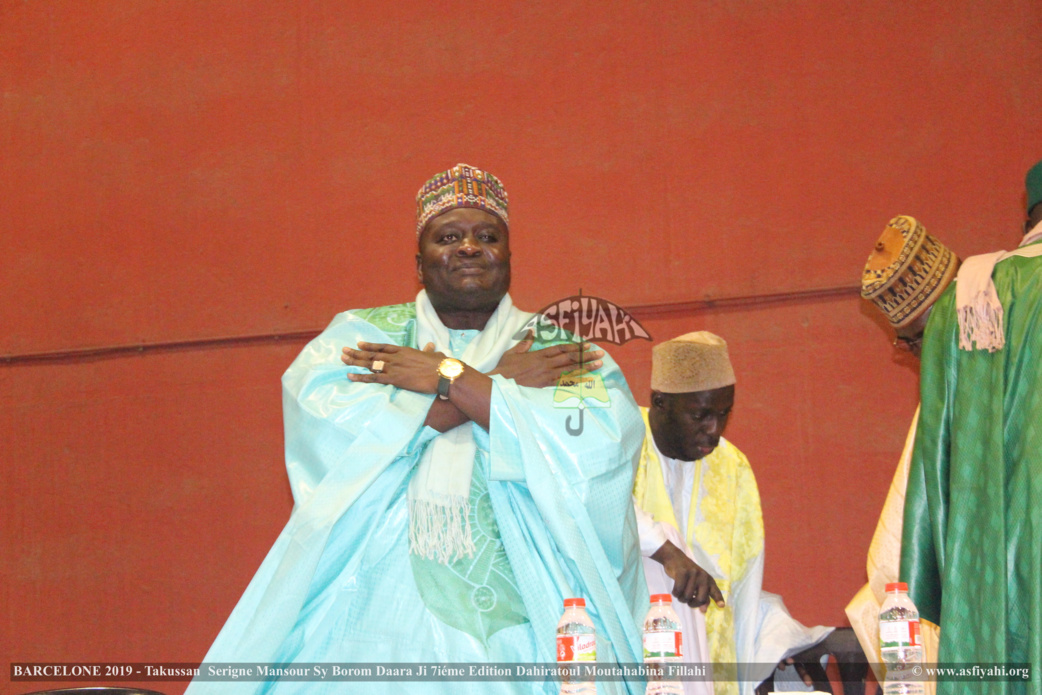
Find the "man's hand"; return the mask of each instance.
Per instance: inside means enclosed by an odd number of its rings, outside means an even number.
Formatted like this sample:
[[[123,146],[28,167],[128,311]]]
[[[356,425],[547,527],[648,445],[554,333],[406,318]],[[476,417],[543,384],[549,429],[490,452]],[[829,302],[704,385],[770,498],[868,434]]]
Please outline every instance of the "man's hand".
[[[715,600],[717,607],[724,607],[725,603],[721,592],[712,576],[689,558],[685,553],[667,540],[650,558],[662,564],[667,575],[674,580],[673,595],[680,601],[692,607],[697,607],[705,614],[710,599]]]
[[[343,347],[341,359],[344,364],[375,371],[371,373],[348,373],[348,379],[355,382],[385,384],[420,393],[436,394],[439,380],[437,369],[445,355],[434,350],[433,344],[428,343],[423,350],[389,344],[359,342],[356,348]],[[590,349],[590,343],[569,343],[529,352],[534,342],[531,332],[528,337],[506,352],[492,372],[514,380],[521,386],[537,387],[554,386],[561,375],[574,370],[581,360],[586,369],[595,370],[602,366],[603,351]],[[429,412],[425,423],[442,433],[471,419],[486,430],[488,423],[488,405],[492,383],[487,376],[468,368],[453,387],[453,403],[436,399]]]
[[[496,368],[488,374],[497,374],[513,380],[520,386],[540,388],[556,385],[560,376],[577,368],[581,362],[584,368],[592,371],[602,367],[604,352],[600,350],[590,350],[590,343],[566,343],[552,346],[534,351],[530,351],[534,341],[531,330],[527,337],[502,355]]]
[[[343,347],[341,359],[345,365],[373,369],[375,363],[383,362],[382,366],[376,363],[380,371],[368,374],[349,373],[347,378],[354,382],[387,384],[410,391],[429,394],[436,393],[439,379],[437,369],[445,355],[431,350],[422,350],[390,344],[359,342],[356,349]]]
[[[790,665],[793,667],[800,679],[805,685],[813,687],[816,685],[814,678],[809,672],[805,663],[797,661],[792,657],[788,657],[780,662],[777,666],[778,670],[783,671]],[[820,662],[815,665],[820,669]]]

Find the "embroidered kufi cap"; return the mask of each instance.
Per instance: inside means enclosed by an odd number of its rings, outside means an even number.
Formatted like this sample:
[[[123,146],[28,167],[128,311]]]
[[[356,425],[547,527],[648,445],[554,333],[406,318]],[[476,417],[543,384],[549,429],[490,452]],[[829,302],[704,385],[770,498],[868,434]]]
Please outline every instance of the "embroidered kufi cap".
[[[1033,207],[1042,201],[1042,161],[1038,161],[1028,172],[1026,176],[1026,198],[1027,202],[1026,211],[1030,212]]]
[[[735,384],[736,380],[730,360],[726,342],[715,334],[705,331],[699,331],[683,335],[655,346],[652,351],[651,389],[663,393],[690,393],[715,389]]]
[[[428,221],[439,214],[453,208],[468,207],[482,209],[499,217],[508,226],[508,196],[499,179],[487,172],[464,163],[460,163],[447,171],[439,173],[426,182],[417,193],[417,236],[421,233]]]
[[[912,217],[901,215],[890,220],[869,257],[863,270],[861,296],[873,302],[895,328],[906,326],[920,316],[937,300],[954,277],[958,266],[958,258],[936,238],[928,234],[922,224]]]

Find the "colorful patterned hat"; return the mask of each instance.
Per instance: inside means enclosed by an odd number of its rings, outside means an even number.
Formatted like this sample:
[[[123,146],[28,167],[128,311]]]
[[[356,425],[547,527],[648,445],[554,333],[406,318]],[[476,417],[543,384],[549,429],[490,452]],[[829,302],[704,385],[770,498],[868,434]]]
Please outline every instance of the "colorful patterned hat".
[[[1026,198],[1027,202],[1026,211],[1029,213],[1034,206],[1042,201],[1042,161],[1039,161],[1028,171],[1025,182],[1026,188]]]
[[[954,277],[958,266],[958,258],[937,239],[928,234],[923,226],[914,218],[901,215],[890,220],[867,261],[863,271],[861,296],[873,302],[895,328],[906,326],[922,314],[934,303]]]
[[[726,342],[718,336],[706,331],[699,331],[683,335],[655,346],[652,351],[651,389],[662,393],[690,393],[715,389],[735,384],[736,380],[730,360]]]
[[[453,208],[470,207],[484,210],[497,216],[508,226],[508,196],[501,182],[494,175],[466,164],[460,163],[454,167],[433,177],[425,183],[417,193],[417,236],[421,233],[428,221],[439,214]]]

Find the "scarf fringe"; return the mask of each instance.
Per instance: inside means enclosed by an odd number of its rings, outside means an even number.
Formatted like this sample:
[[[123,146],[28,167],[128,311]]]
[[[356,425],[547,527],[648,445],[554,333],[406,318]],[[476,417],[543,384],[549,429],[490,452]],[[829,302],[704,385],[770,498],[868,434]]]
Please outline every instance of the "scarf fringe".
[[[472,557],[475,551],[470,524],[470,506],[468,498],[454,495],[443,501],[436,501],[428,499],[409,499],[409,531],[410,553],[447,565],[465,556]]]
[[[975,297],[971,304],[958,308],[958,319],[960,335],[959,347],[963,350],[972,351],[976,342],[976,349],[986,350],[990,352],[1001,350],[1005,345],[1003,308],[997,297],[991,298],[985,292]]]

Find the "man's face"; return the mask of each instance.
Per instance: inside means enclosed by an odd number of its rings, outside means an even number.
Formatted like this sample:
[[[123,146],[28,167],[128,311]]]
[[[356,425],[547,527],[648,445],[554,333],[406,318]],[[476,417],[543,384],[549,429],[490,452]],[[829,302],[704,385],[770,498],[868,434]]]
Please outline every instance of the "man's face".
[[[668,394],[652,391],[649,419],[655,443],[661,453],[671,458],[686,461],[694,461],[705,457],[715,449],[726,426],[734,402],[735,386],[730,385],[716,389],[682,394]]]
[[[500,218],[486,211],[474,208],[454,208],[430,219],[419,238],[419,252],[416,257],[418,276],[436,310],[452,311],[493,311],[510,287],[510,254],[507,228]]]
[[[900,328],[895,329],[896,337],[893,344],[899,349],[907,351],[916,357],[920,357],[921,353],[922,342],[926,327],[929,315],[932,310],[932,305],[918,317],[907,325]]]

